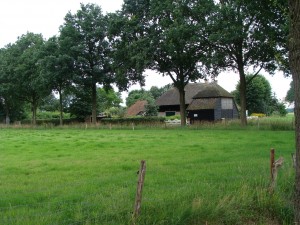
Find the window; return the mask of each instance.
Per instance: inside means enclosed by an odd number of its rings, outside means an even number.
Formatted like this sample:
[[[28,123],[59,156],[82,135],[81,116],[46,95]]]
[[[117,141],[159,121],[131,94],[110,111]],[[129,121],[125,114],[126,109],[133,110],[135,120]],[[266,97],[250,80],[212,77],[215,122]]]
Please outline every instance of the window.
[[[166,111],[165,114],[166,112],[166,116],[174,116],[176,112],[174,111]]]
[[[222,109],[233,109],[233,100],[230,98],[222,98],[221,101],[221,105]]]

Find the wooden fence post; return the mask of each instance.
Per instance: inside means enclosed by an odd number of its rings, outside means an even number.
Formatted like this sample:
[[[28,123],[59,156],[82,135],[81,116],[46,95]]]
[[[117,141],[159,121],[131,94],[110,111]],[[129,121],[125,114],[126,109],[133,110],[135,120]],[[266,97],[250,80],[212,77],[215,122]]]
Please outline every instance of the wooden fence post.
[[[282,166],[284,161],[283,157],[281,157],[277,160],[275,162],[275,150],[273,149],[271,149],[270,160],[271,177],[271,181],[269,189],[270,193],[273,193],[274,189],[275,189],[277,177],[278,169]]]
[[[139,216],[141,207],[142,197],[142,193],[144,182],[146,170],[146,161],[144,160],[142,160],[139,172],[139,176],[137,186],[136,196],[134,209],[133,218],[135,223],[135,219]]]
[[[273,180],[274,176],[273,175],[273,171],[275,159],[275,149],[272,148],[270,152],[270,168],[271,182]]]

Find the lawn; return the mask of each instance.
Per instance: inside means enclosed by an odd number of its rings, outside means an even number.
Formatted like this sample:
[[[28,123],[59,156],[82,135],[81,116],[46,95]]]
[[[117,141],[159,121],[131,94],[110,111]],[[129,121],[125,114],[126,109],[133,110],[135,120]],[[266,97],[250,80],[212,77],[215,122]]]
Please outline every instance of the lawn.
[[[132,224],[132,217],[140,160],[146,160],[147,167],[141,213],[135,224],[184,225],[182,224],[292,224],[293,215],[292,198],[294,175],[290,156],[294,149],[294,131],[227,130],[217,129],[196,130],[182,129],[116,130],[82,129],[0,129],[0,224],[10,225],[25,224],[92,224],[111,225]],[[278,184],[273,194],[268,193],[269,177],[269,162],[270,148],[276,148],[276,158],[283,155],[285,162],[278,175]]]

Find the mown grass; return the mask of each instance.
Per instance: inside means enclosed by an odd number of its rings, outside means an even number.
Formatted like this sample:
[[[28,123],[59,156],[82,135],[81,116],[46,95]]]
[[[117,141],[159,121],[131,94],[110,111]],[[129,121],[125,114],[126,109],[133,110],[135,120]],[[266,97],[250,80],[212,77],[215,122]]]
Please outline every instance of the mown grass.
[[[136,224],[183,224],[292,224],[293,215],[292,200],[294,173],[291,163],[290,155],[294,150],[294,131],[288,131],[200,129],[114,130],[84,129],[0,129],[0,224],[104,224],[131,224],[139,164],[142,159],[146,160],[147,169],[143,194],[142,211]],[[269,156],[270,148],[275,148],[277,157],[281,154],[285,159],[285,163],[278,176],[278,184],[273,194],[268,193],[269,177]]]

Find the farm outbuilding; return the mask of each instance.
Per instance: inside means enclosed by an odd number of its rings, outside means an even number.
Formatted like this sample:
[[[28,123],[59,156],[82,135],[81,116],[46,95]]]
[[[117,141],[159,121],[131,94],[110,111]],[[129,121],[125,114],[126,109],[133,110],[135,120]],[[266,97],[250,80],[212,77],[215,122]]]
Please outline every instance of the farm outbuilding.
[[[186,108],[187,112],[187,116],[191,123],[198,121],[214,121],[224,119],[238,119],[238,111],[237,106],[231,94],[216,83],[198,83],[190,84],[186,85],[185,92]],[[176,115],[180,114],[179,93],[176,88],[173,88],[167,92],[157,99],[156,103],[159,107],[159,116],[165,116]]]
[[[145,114],[146,112],[145,106],[149,103],[145,100],[139,100],[136,102],[127,109],[126,114],[127,118],[129,116],[140,116]]]

